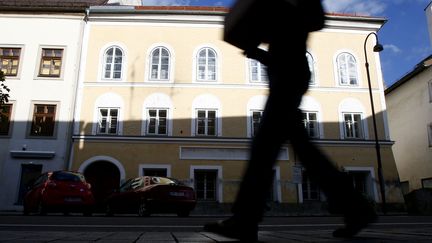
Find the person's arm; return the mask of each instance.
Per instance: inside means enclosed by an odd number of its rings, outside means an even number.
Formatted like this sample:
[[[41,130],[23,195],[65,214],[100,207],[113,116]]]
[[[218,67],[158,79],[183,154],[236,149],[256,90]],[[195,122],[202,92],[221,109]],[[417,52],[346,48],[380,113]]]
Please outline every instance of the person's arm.
[[[266,51],[257,47],[256,48],[247,50],[244,51],[244,54],[249,58],[250,58],[254,59],[267,66],[268,66],[269,62],[269,55],[268,51]]]

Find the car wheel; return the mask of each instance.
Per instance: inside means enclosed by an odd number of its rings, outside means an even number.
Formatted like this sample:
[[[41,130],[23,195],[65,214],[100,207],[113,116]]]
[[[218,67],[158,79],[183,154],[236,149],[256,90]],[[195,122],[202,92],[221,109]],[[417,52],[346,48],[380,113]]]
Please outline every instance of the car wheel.
[[[46,208],[41,201],[40,201],[38,205],[37,212],[39,215],[46,215]]]
[[[177,213],[178,217],[188,217],[190,213],[189,211],[182,211]]]
[[[146,200],[142,199],[138,209],[138,215],[142,217],[150,216],[150,213],[147,208],[146,204]]]
[[[107,216],[113,216],[114,214],[113,215],[113,210],[111,208],[109,204],[106,205],[106,211],[105,209],[106,215]]]

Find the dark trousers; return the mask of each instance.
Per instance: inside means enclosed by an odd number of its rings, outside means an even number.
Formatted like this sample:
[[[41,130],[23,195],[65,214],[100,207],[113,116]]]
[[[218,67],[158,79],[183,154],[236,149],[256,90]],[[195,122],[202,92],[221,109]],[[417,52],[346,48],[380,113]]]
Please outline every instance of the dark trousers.
[[[346,175],[338,170],[330,160],[311,142],[302,121],[302,113],[298,108],[301,102],[302,97],[309,87],[310,73],[306,57],[306,42],[308,34],[300,30],[290,29],[291,36],[278,38],[270,42],[269,49],[268,64],[269,87],[270,91],[258,132],[252,141],[250,159],[244,174],[237,197],[232,209],[234,216],[251,223],[258,223],[263,217],[267,196],[273,180],[273,169],[282,146],[285,142],[289,141],[297,156],[313,181],[317,182],[334,208],[341,208],[347,202],[346,198],[355,193],[352,184]]]

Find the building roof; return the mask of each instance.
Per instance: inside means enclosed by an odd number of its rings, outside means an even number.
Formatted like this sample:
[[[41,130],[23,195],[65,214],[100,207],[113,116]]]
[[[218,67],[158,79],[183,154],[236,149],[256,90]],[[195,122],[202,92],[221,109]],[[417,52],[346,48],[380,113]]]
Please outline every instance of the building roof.
[[[416,76],[421,73],[425,70],[432,66],[432,55],[430,55],[424,59],[415,66],[411,71],[406,74],[400,79],[393,84],[385,90],[385,95],[386,95],[397,89],[397,88],[401,86],[405,83],[410,81],[411,80]]]
[[[0,0],[0,11],[69,11],[81,11],[91,6],[102,5],[106,4],[107,0]]]

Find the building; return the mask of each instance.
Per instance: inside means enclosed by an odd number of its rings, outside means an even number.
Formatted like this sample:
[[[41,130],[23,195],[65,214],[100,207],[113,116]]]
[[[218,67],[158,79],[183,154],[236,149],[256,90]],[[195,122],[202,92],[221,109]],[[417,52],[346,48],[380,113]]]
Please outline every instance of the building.
[[[76,93],[78,75],[85,14],[85,9],[92,4],[98,4],[104,1],[89,0],[85,1],[60,1],[46,0],[24,1],[1,1],[0,2],[0,24],[2,28],[2,33],[0,39],[0,68],[6,75],[7,86],[11,89],[9,103],[1,107],[0,145],[0,210],[21,210],[22,200],[31,179],[43,172],[53,170],[65,169],[69,158],[71,142],[71,132]]]
[[[81,171],[92,184],[96,196],[100,201],[127,178],[143,175],[164,175],[177,178],[195,187],[200,202],[213,202],[228,206],[234,200],[248,156],[248,147],[259,122],[268,91],[265,67],[256,61],[245,58],[240,50],[222,41],[223,22],[227,9],[219,7],[189,7],[95,6],[89,8],[83,36],[83,52],[78,87],[72,150],[69,169]],[[316,143],[334,160],[338,167],[352,175],[355,186],[377,203],[381,201],[377,172],[377,163],[366,73],[362,65],[365,61],[363,46],[369,32],[377,32],[386,21],[381,18],[330,14],[325,29],[311,34],[307,56],[313,73],[309,90],[300,107],[304,110],[304,123]],[[326,201],[317,186],[309,181],[289,143],[281,149],[278,163],[274,168],[274,184],[268,200],[285,206],[304,207]],[[384,173],[387,204],[399,205],[404,202],[398,185],[399,179],[392,151],[386,116],[386,107],[379,55],[372,52],[372,41],[366,46],[370,64],[373,95],[375,102]]]
[[[384,91],[388,107],[389,125],[392,137],[395,141],[393,148],[395,159],[399,172],[403,193],[406,194],[413,190],[421,188],[432,188],[432,85],[432,79],[431,81],[432,70],[430,66],[432,63],[432,55],[423,60],[411,71]]]

